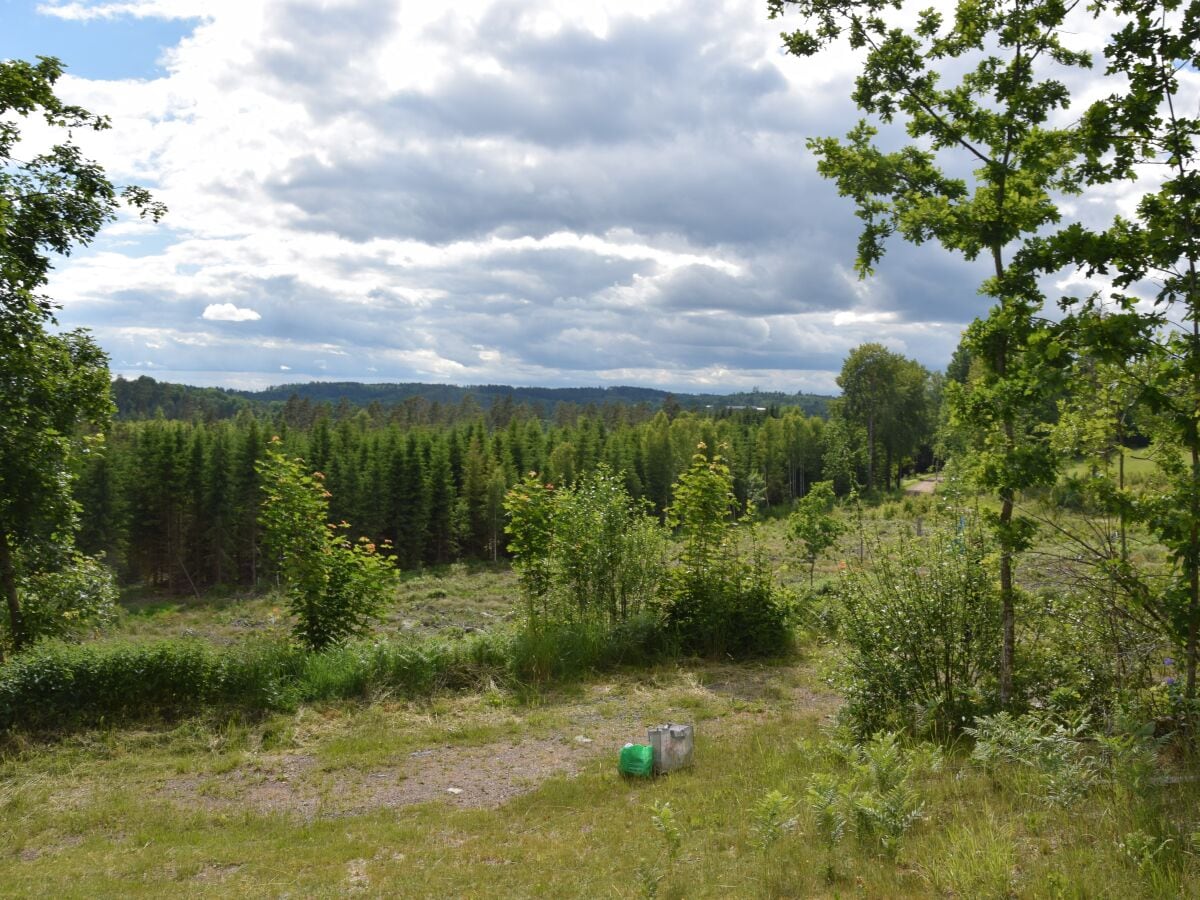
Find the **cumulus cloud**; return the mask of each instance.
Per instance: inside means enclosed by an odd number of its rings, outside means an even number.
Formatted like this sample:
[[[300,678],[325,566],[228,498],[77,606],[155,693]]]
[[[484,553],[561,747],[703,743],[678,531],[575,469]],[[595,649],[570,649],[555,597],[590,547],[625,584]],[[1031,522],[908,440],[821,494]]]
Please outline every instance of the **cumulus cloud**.
[[[231,303],[222,303],[207,305],[202,314],[201,318],[211,321],[243,322],[248,321],[255,321],[261,319],[261,315],[253,309],[238,307]]]
[[[113,116],[113,130],[78,138],[117,178],[149,184],[170,207],[167,232],[123,221],[87,251],[62,262],[52,285],[67,324],[93,327],[119,370],[153,367],[161,376],[208,384],[266,384],[280,377],[557,384],[636,383],[711,390],[754,386],[831,390],[845,352],[864,340],[881,340],[931,366],[944,366],[964,324],[986,309],[976,289],[986,272],[929,247],[896,246],[869,282],[850,275],[858,223],[845,199],[817,175],[805,138],[845,132],[856,117],[849,98],[855,59],[849,54],[812,63],[780,54],[779,23],[767,21],[762,0],[466,0],[454,5],[366,0],[79,0],[40,7],[62,21],[147,16],[194,21],[192,34],[164,52],[165,75],[142,81],[62,80],[68,99]]]

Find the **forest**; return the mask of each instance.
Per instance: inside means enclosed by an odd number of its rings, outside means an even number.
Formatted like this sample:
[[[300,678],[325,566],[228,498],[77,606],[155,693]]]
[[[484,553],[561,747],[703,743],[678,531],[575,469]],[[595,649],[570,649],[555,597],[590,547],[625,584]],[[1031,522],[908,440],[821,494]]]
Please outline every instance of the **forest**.
[[[793,407],[725,410],[710,414],[618,404],[590,408],[558,405],[550,422],[538,417],[531,406],[497,402],[485,413],[471,398],[440,412],[431,405],[408,402],[355,409],[349,403],[314,405],[293,397],[278,410],[245,411],[224,422],[119,421],[108,432],[104,452],[89,456],[74,485],[80,513],[79,547],[87,554],[102,553],[123,579],[175,591],[224,586],[256,586],[273,574],[261,558],[257,521],[261,490],[256,467],[269,437],[279,436],[286,451],[326,475],[333,521],[348,521],[375,542],[390,541],[403,568],[505,557],[503,497],[527,472],[540,472],[549,483],[570,484],[602,463],[622,475],[630,497],[647,501],[660,516],[671,505],[671,490],[698,444],[726,448],[738,500],[764,510],[791,502],[822,477],[822,459],[830,451],[850,460],[853,476],[839,476],[843,492],[859,473],[856,459],[866,459],[864,426],[839,416],[839,427],[826,433],[825,420]],[[931,459],[935,383],[918,366],[910,405],[892,404],[879,428],[877,457],[890,482]],[[894,356],[877,345],[878,367],[885,371]],[[902,415],[907,424],[902,434],[895,418]]]
[[[570,896],[1175,897],[1200,895],[1200,684],[1200,119],[1196,115],[1200,4],[1131,0],[1088,7],[1021,0],[956,3],[952,15],[869,0],[768,0],[788,56],[821,61],[852,50],[858,123],[843,137],[811,137],[807,153],[860,219],[855,270],[868,286],[886,273],[892,243],[916,244],[976,266],[989,311],[968,325],[944,371],[932,371],[890,343],[860,342],[841,361],[837,397],[757,392],[722,398],[633,389],[446,388],[429,399],[414,385],[308,384],[255,393],[111,378],[108,355],[89,332],[58,328],[51,265],[125,214],[155,224],[168,210],[147,188],[117,185],[66,136],[40,157],[18,155],[19,126],[36,114],[51,131],[108,130],[109,119],[59,99],[60,61],[0,61],[0,590],[0,874],[14,893],[287,895]],[[664,721],[696,726],[695,763],[657,779],[617,772],[619,750]],[[1117,185],[1137,184],[1137,200],[1108,222],[1078,212]],[[1106,93],[1074,97],[1074,74],[1096,67]],[[1094,48],[1076,39],[1099,21],[1105,31]]]

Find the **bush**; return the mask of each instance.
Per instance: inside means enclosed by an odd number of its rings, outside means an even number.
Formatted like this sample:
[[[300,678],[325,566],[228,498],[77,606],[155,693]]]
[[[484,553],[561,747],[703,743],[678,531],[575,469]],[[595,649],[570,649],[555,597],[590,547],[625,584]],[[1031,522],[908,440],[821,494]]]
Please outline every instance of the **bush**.
[[[666,536],[657,522],[626,491],[623,479],[603,465],[573,487],[555,489],[543,485],[533,473],[509,493],[506,504],[511,519],[507,528],[526,603],[526,625],[532,629],[584,626],[615,627],[630,620],[653,614],[658,587],[665,568]]]
[[[535,629],[525,629],[514,637],[509,649],[509,672],[520,683],[535,683],[576,678],[620,665],[643,664],[674,654],[675,648],[662,628],[660,620],[654,616],[640,616],[609,628],[592,625],[559,625]]]
[[[212,709],[257,712],[290,709],[300,704],[392,694],[418,698],[445,690],[476,689],[496,683],[517,686],[568,678],[626,663],[645,663],[667,651],[657,620],[642,617],[609,629],[579,626],[476,636],[466,640],[347,642],[315,653],[286,640],[248,641],[220,648],[193,639],[135,643],[119,641],[76,645],[49,639],[14,657],[0,670],[0,732],[15,729],[56,729],[107,722],[180,716]]]
[[[267,552],[277,560],[287,581],[288,604],[296,618],[296,635],[311,649],[320,649],[364,633],[394,591],[396,577],[393,557],[376,553],[376,547],[365,537],[353,543],[342,532],[350,526],[327,524],[329,493],[324,489],[322,473],[306,474],[300,460],[287,458],[275,448],[277,437],[265,458],[257,464],[265,496],[260,515]]]
[[[667,584],[667,627],[682,651],[711,657],[730,656],[737,658],[780,655],[791,649],[795,599],[775,585],[766,555],[754,548],[747,559],[739,544],[738,529],[745,527],[732,519],[736,509],[732,475],[719,456],[710,461],[699,451],[674,489],[675,502],[668,512],[668,522],[680,529],[684,543],[679,565],[671,571]]]
[[[215,705],[228,705],[258,709],[281,705],[284,695],[280,687],[298,672],[301,655],[297,649],[275,643],[251,644],[224,651],[198,641],[173,640],[148,643],[96,643],[76,646],[50,640],[12,658],[0,673],[0,728],[58,726],[75,722],[176,714]]]
[[[22,615],[26,637],[30,641],[51,637],[62,637],[111,622],[117,615],[117,588],[111,572],[98,559],[77,554],[72,557],[66,566],[56,571],[36,573],[21,579]]]
[[[905,728],[941,734],[954,733],[991,709],[991,688],[999,655],[1000,619],[995,583],[986,561],[987,546],[982,534],[969,527],[957,534],[937,533],[923,539],[903,538],[891,552],[875,554],[869,569],[848,572],[841,585],[837,622],[845,653],[842,673],[847,699],[845,714],[853,731],[861,738],[887,728]]]

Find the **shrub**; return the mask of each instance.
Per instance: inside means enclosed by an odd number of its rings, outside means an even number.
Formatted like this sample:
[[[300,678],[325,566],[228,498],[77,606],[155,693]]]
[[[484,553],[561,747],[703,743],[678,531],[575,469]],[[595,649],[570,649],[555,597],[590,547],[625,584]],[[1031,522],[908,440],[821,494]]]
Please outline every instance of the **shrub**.
[[[675,649],[656,616],[645,615],[608,628],[596,625],[566,624],[523,630],[514,636],[509,647],[509,672],[520,683],[540,683],[574,678],[621,665],[644,664],[672,654]]]
[[[228,705],[249,708],[269,708],[283,703],[282,685],[299,670],[300,651],[277,643],[247,644],[224,652],[198,641],[175,640],[146,643],[95,643],[75,646],[55,641],[44,641],[25,653],[14,656],[0,673],[0,728],[58,726],[75,722],[189,712],[213,705]]]
[[[75,634],[82,630],[111,622],[117,615],[117,588],[111,571],[95,558],[77,554],[60,570],[32,574],[21,580],[20,591],[23,599],[22,614],[26,638],[31,641],[48,637],[59,637]]]
[[[817,774],[810,780],[807,797],[822,836],[832,845],[837,844],[851,831],[864,845],[873,845],[887,855],[894,855],[904,834],[923,817],[923,804],[913,785],[914,778],[923,768],[938,769],[941,763],[941,754],[916,752],[903,748],[894,733],[880,733],[861,745],[850,745],[841,749],[846,768],[844,772]]]
[[[577,626],[482,635],[463,640],[343,642],[315,653],[287,640],[251,640],[219,648],[198,640],[170,640],[136,643],[117,641],[73,645],[57,640],[46,640],[15,656],[0,670],[0,729],[57,729],[107,722],[188,715],[211,709],[256,712],[293,708],[299,704],[391,694],[420,698],[444,690],[477,689],[500,683],[517,686],[568,678],[625,663],[644,663],[663,652],[663,632],[655,619],[638,618],[611,629]]]
[[[671,571],[667,586],[667,626],[683,651],[708,656],[745,657],[782,654],[791,647],[795,600],[775,585],[765,553],[753,548],[748,558],[739,545],[737,529],[742,525],[734,520],[736,505],[731,472],[718,455],[709,461],[702,452],[695,453],[691,466],[674,487],[675,502],[668,511],[668,523],[678,527],[684,542],[679,565]]]
[[[336,526],[327,523],[329,493],[324,488],[322,473],[306,474],[300,460],[286,458],[275,446],[277,439],[257,466],[265,494],[260,516],[266,550],[277,560],[286,579],[289,605],[296,618],[296,635],[311,649],[320,649],[365,632],[394,591],[396,576],[393,557],[377,553],[375,545],[363,537],[354,543],[341,533],[350,527],[346,522]]]
[[[848,572],[841,585],[837,621],[845,653],[842,672],[847,699],[845,713],[854,732],[861,737],[886,728],[902,727],[942,734],[957,731],[991,708],[990,689],[998,656],[999,638],[999,609],[995,585],[985,559],[987,548],[983,535],[966,526],[959,534],[938,533],[923,539],[903,538],[891,552],[876,554],[869,569]]]
[[[508,529],[526,604],[526,624],[533,629],[573,626],[611,627],[652,613],[665,565],[666,536],[657,522],[626,491],[623,479],[602,466],[572,487],[555,489],[542,485],[533,473],[509,493],[506,505],[510,515]]]

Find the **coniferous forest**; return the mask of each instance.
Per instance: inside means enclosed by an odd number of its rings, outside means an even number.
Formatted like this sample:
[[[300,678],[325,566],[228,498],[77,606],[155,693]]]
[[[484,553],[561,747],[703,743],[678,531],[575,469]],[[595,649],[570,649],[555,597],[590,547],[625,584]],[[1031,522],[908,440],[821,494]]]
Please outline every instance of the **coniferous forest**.
[[[560,408],[553,421],[538,418],[528,406],[496,405],[486,413],[469,400],[432,415],[413,403],[388,409],[287,403],[278,414],[258,416],[246,409],[230,419],[205,423],[157,419],[115,422],[103,451],[86,458],[74,490],[81,509],[79,545],[87,553],[102,552],[125,580],[173,591],[194,591],[217,585],[253,587],[270,574],[262,561],[257,521],[261,490],[256,469],[270,436],[280,436],[285,451],[325,474],[334,521],[349,521],[358,533],[393,546],[400,565],[407,569],[467,559],[486,560],[505,556],[503,498],[527,472],[539,472],[548,483],[570,484],[602,463],[622,474],[630,497],[647,500],[659,515],[671,504],[671,490],[699,442],[726,449],[738,498],[764,508],[789,503],[823,476],[824,420],[795,408],[728,410],[714,415],[619,404],[596,408]],[[930,454],[928,433],[895,457],[893,478]]]

